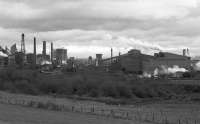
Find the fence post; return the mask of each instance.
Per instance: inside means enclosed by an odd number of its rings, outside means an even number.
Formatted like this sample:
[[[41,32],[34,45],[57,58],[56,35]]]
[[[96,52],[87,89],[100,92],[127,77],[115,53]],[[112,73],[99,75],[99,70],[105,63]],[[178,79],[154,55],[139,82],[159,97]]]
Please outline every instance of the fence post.
[[[129,113],[127,111],[126,116],[127,120],[129,117]]]
[[[75,107],[73,105],[72,108],[72,112],[74,112]]]
[[[181,124],[181,120],[179,118],[178,123],[179,124]]]
[[[165,124],[168,124],[168,120],[166,116],[165,120]]]
[[[155,121],[154,112],[152,114],[152,121],[154,122]]]
[[[94,107],[91,108],[91,113],[94,113]]]

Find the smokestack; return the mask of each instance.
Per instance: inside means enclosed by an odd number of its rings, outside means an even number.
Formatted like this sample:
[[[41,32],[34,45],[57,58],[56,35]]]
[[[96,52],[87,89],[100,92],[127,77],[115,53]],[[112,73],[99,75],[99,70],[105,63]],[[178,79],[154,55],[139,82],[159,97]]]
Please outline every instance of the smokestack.
[[[51,61],[53,64],[53,43],[51,41]]]
[[[189,48],[187,48],[187,55],[190,56]]]
[[[23,59],[22,62],[22,66],[26,63],[26,59],[25,46],[25,37],[24,33],[22,33],[21,38],[21,51],[23,56],[22,59]]]
[[[186,49],[183,49],[183,56],[186,56]]]
[[[111,47],[111,62],[112,64],[113,54],[113,49]]]
[[[25,37],[24,33],[22,33],[21,38],[21,52],[25,54]]]
[[[43,52],[42,53],[45,58],[46,55],[46,41],[43,41]]]
[[[36,64],[36,37],[34,37],[34,67]]]

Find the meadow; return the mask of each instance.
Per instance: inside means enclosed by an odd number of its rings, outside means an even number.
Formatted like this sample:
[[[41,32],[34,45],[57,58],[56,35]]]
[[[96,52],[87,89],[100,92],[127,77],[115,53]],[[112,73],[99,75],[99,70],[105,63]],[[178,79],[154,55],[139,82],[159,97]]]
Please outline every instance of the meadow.
[[[78,116],[84,116],[85,120],[93,118],[94,123],[100,119],[102,123],[111,123],[109,124],[116,123],[117,119],[119,123],[138,123],[143,124],[147,123],[166,124],[200,124],[200,110],[199,103],[184,103],[178,102],[176,103],[168,101],[155,103],[142,104],[122,105],[109,105],[104,103],[87,100],[82,100],[62,98],[58,98],[47,96],[35,96],[9,93],[5,92],[0,92],[0,106],[8,106],[7,108],[2,108],[0,114],[1,115],[0,120],[5,120],[6,118],[9,122],[14,119],[12,117],[9,121],[10,113],[15,118],[19,116],[25,120],[29,119],[32,112],[34,119],[36,115],[36,112],[38,113],[37,118],[41,121],[49,121],[46,120],[38,118],[46,115],[42,115],[47,112],[50,113],[55,113],[55,120],[58,116],[65,114],[67,118],[71,117],[73,122],[74,120],[80,123],[83,118],[75,119]],[[23,115],[25,114],[18,111],[24,111],[25,108],[25,112],[29,110],[28,115]],[[15,110],[14,115],[10,108],[13,108]],[[20,106],[22,110],[17,110]],[[51,117],[51,121],[57,121],[52,119]],[[11,107],[7,105],[13,105]],[[62,122],[59,119],[58,122]],[[53,123],[51,122],[45,122],[48,123]],[[36,111],[41,111],[40,113]],[[64,121],[64,118],[61,120]],[[114,120],[112,121],[109,120]]]

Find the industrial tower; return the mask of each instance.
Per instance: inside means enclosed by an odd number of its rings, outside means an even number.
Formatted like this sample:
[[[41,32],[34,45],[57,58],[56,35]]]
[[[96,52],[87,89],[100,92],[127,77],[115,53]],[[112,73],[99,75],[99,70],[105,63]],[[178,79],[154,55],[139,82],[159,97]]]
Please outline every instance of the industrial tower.
[[[22,58],[22,62],[20,62],[22,66],[26,63],[26,57],[25,44],[25,37],[24,33],[22,33],[21,38],[22,38],[21,41],[21,52]]]
[[[22,38],[21,41],[21,52],[25,54],[25,42],[24,38],[25,36],[23,32],[21,38]]]
[[[53,64],[53,56],[54,58],[53,49],[53,42],[51,42],[51,61]]]
[[[36,62],[37,58],[36,53],[37,55],[36,51],[37,53],[36,48],[36,37],[34,37],[34,66],[36,66]]]

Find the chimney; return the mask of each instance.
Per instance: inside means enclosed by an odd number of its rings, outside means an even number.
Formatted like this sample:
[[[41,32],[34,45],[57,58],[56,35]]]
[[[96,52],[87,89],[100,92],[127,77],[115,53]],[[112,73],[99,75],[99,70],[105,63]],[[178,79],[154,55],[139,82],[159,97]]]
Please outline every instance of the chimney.
[[[36,37],[34,37],[34,65],[36,65]]]
[[[45,58],[46,55],[46,41],[43,41],[43,52],[42,53]]]
[[[25,44],[25,37],[24,33],[22,33],[21,38],[21,51],[23,56],[22,59],[23,59],[22,62],[22,67],[26,62],[26,57]]]
[[[186,49],[183,49],[183,56],[186,56]]]
[[[112,64],[113,54],[113,49],[111,47],[111,62]]]
[[[25,37],[24,33],[22,33],[21,38],[21,52],[25,54]]]
[[[53,64],[53,43],[51,41],[51,61]]]
[[[189,48],[187,48],[187,55],[190,56]]]

